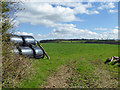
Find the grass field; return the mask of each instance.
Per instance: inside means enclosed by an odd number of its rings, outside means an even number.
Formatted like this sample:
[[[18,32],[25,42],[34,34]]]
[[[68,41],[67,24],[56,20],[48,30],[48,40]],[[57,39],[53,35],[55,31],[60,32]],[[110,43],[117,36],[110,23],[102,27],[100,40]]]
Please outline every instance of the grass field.
[[[60,76],[61,79],[61,83],[63,82],[68,85],[65,87],[70,87],[87,88],[92,87],[90,88],[111,87],[117,87],[118,71],[118,67],[114,65],[115,66],[112,65],[104,64],[104,61],[109,57],[114,56],[118,56],[118,45],[100,44],[91,44],[73,43],[43,43],[42,46],[43,46],[50,57],[50,60],[46,59],[47,58],[37,60],[33,60],[34,65],[33,66],[36,71],[37,72],[33,74],[26,79],[21,86],[23,88],[39,88],[47,86],[52,87],[50,83],[56,83],[55,87],[63,87],[58,85],[57,84],[58,83],[59,85],[57,78]],[[64,76],[67,77],[67,76],[61,74],[57,74],[62,72],[70,77],[68,78],[63,78],[67,80],[66,81],[62,80],[62,79],[60,75]],[[56,81],[55,80],[51,81],[47,78],[51,77],[56,78]],[[60,69],[61,65],[63,67],[63,69]],[[66,70],[68,71],[68,73],[64,72]],[[64,68],[68,68],[66,69],[64,69]],[[70,70],[71,73],[69,73]]]

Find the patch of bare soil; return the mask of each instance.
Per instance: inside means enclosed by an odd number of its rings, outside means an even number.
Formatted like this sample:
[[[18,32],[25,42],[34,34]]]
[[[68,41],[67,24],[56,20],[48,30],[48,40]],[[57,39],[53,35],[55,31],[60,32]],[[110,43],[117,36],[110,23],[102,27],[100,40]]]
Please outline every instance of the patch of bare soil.
[[[94,71],[94,72],[97,77],[99,77],[99,79],[95,81],[95,83],[97,86],[97,88],[117,88],[118,86],[118,82],[117,78],[113,78],[110,74],[110,72],[106,70],[102,70],[98,68]]]
[[[47,85],[45,87],[44,85],[41,87],[48,88],[68,88],[69,86],[66,82],[72,75],[73,74],[73,70],[68,66],[70,65],[63,65],[59,67],[58,72],[57,72],[52,76],[48,77],[47,81]]]

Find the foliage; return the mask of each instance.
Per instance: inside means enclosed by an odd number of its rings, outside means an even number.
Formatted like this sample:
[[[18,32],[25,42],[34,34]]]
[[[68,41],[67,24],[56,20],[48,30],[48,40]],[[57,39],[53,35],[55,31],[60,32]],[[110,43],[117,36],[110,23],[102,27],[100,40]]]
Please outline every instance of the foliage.
[[[12,52],[12,48],[10,47],[15,47],[14,44],[14,43],[8,41],[9,37],[9,36],[13,31],[15,22],[14,24],[14,20],[15,18],[14,14],[20,10],[22,10],[17,6],[19,6],[19,2],[8,2],[0,1],[2,7],[1,10],[2,11],[1,16],[2,16],[1,18],[2,20],[1,24],[2,26],[0,31],[0,35],[2,35],[2,86],[3,88],[14,87],[19,87],[19,82],[27,77],[30,73],[30,70],[29,72],[31,65],[31,60],[30,60],[27,58],[22,57],[18,55],[16,55]],[[32,67],[31,70],[32,72]]]

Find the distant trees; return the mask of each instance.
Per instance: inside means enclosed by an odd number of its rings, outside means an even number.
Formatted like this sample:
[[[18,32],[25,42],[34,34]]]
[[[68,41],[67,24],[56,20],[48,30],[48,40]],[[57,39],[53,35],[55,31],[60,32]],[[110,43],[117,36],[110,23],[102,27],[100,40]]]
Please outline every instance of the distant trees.
[[[105,44],[120,44],[120,42],[117,40],[110,39],[106,40],[90,39],[52,39],[50,40],[41,40],[40,43],[92,43]]]

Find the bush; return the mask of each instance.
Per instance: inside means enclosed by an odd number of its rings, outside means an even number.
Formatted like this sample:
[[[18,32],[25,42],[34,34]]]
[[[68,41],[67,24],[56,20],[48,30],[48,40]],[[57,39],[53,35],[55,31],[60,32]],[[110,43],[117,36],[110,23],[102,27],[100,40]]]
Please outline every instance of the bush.
[[[7,41],[3,41],[2,44],[2,84],[3,88],[10,87],[20,87],[20,85],[19,85],[21,81],[21,80],[25,79],[29,74],[30,76],[30,73],[34,70],[30,70],[32,69],[32,62],[29,58],[23,57],[19,55],[15,55],[12,51],[12,48],[10,47],[15,47],[13,44],[13,43]]]
[[[30,75],[31,69],[33,72],[32,67],[32,63],[30,59],[16,55],[12,52],[12,48],[10,47],[15,47],[13,43],[8,41],[8,36],[13,28],[14,28],[14,25],[12,25],[13,20],[12,22],[11,18],[14,18],[14,13],[18,10],[20,9],[17,6],[18,3],[14,2],[5,2],[0,1],[0,3],[2,7],[2,18],[1,22],[2,20],[1,26],[2,24],[2,29],[0,31],[0,36],[2,36],[2,44],[0,44],[2,48],[2,51],[0,53],[2,53],[2,86],[3,88],[7,88],[12,87],[12,88],[16,87],[20,87],[20,83],[22,79],[23,80]]]

